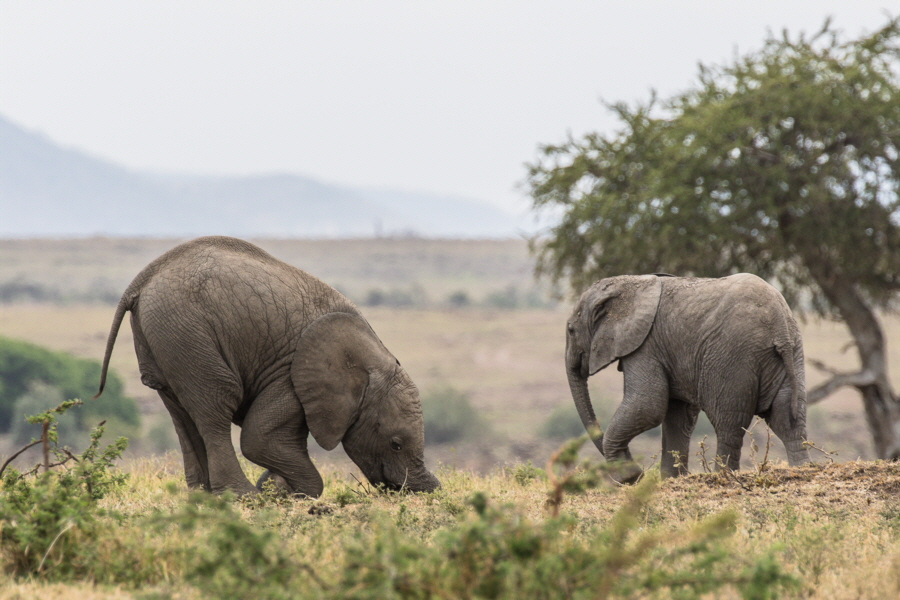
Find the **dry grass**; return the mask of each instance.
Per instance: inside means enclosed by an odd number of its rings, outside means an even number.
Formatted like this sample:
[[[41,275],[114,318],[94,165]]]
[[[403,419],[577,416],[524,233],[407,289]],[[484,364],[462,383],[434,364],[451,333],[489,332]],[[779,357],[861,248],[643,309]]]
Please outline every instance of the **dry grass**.
[[[735,528],[725,547],[729,553],[749,559],[771,553],[781,569],[800,581],[800,587],[784,596],[817,600],[879,600],[900,597],[900,466],[879,461],[807,466],[793,469],[771,464],[732,474],[699,474],[664,481],[638,516],[638,530],[672,537],[716,514],[733,511],[737,516]],[[404,496],[371,494],[340,473],[325,468],[326,490],[322,500],[295,500],[259,507],[251,503],[235,504],[244,520],[274,530],[287,553],[311,567],[323,581],[334,581],[346,559],[343,541],[387,519],[409,538],[431,545],[435,534],[472,515],[466,501],[477,491],[486,492],[492,504],[507,506],[506,513],[519,513],[528,521],[539,522],[546,518],[547,481],[539,478],[523,484],[516,481],[513,470],[499,470],[485,476],[448,468],[439,472],[444,488],[436,494]],[[154,510],[173,514],[185,501],[184,493],[168,490],[178,479],[178,465],[173,456],[133,461],[126,465],[132,476],[128,488],[103,500],[104,506],[129,516],[128,523]],[[169,564],[171,584],[156,584],[140,590],[75,583],[70,585],[4,580],[0,574],[0,600],[19,598],[121,598],[144,597],[197,598],[197,591],[179,583],[178,564]],[[607,487],[565,497],[561,512],[575,517],[571,535],[582,537],[607,525],[629,496],[630,488]],[[172,533],[172,540],[148,540],[151,545],[192,543]],[[728,588],[702,598],[739,598],[735,591]],[[135,535],[127,525],[121,535]],[[348,489],[357,489],[347,502]],[[311,513],[312,506],[326,507]]]

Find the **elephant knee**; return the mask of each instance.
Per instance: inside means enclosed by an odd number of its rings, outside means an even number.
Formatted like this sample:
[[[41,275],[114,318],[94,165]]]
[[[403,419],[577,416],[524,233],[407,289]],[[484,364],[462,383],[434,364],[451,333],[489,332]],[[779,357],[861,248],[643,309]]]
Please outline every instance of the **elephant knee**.
[[[264,440],[260,440],[258,436],[248,436],[242,435],[240,445],[242,454],[250,461],[260,465],[260,461],[265,461],[266,451],[267,446]]]
[[[615,440],[616,439],[610,438],[607,433],[602,440],[602,455],[609,461],[615,461],[617,460],[628,461],[632,460],[632,456],[628,447],[628,443],[620,443]]]

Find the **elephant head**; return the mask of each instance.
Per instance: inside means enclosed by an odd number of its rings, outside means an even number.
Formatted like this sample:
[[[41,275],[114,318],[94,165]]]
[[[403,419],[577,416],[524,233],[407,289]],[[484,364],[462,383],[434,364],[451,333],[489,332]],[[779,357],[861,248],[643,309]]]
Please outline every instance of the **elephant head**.
[[[608,278],[598,281],[582,294],[567,323],[566,354],[566,367],[571,392],[580,417],[588,432],[598,427],[587,384],[587,378],[615,361],[632,353],[640,347],[648,335],[656,317],[661,291],[660,279],[655,275],[633,276],[628,275]],[[594,443],[602,453],[602,435],[594,438]]]
[[[307,425],[317,444],[329,451],[340,442],[349,456],[359,467],[371,483],[394,489],[406,488],[415,491],[430,491],[440,486],[436,477],[426,469],[424,462],[424,419],[417,389],[399,363],[384,346],[366,321],[357,314],[337,312],[318,318],[305,329],[297,346],[291,369],[292,383],[304,410]]]

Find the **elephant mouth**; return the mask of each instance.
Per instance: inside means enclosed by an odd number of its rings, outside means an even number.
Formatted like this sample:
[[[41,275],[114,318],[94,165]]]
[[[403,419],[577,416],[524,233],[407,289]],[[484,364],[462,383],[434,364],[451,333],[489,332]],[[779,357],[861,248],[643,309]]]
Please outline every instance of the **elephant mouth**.
[[[375,487],[378,488],[391,491],[399,491],[404,488],[403,484],[397,484],[389,478],[386,472],[385,465],[383,462],[379,462],[374,472],[368,473],[364,472],[370,484]]]
[[[439,482],[430,472],[426,471],[420,472],[417,470],[412,471],[407,468],[403,470],[403,479],[399,481],[396,479],[388,476],[385,472],[384,464],[381,464],[380,477],[378,481],[370,480],[373,485],[389,491],[400,492],[429,492],[441,487]]]
[[[568,368],[570,372],[577,375],[582,379],[585,379],[594,374],[589,372],[589,366],[584,352],[577,352],[568,362]]]
[[[387,476],[385,472],[384,463],[381,463],[381,481],[377,484],[391,491],[402,491],[403,489],[407,489],[408,477],[408,468],[405,472],[406,476],[402,482],[398,484],[391,478]]]

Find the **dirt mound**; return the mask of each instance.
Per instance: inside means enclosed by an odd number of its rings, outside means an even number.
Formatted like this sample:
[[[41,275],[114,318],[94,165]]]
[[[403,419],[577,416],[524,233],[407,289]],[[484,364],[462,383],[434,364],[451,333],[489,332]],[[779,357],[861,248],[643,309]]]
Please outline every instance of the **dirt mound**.
[[[706,498],[711,502],[740,498],[749,503],[757,501],[793,503],[798,509],[808,505],[829,505],[833,508],[861,508],[893,501],[900,501],[900,463],[880,461],[854,461],[845,463],[813,464],[800,467],[772,466],[734,472],[701,473],[664,481],[660,490],[663,494],[690,495]]]

